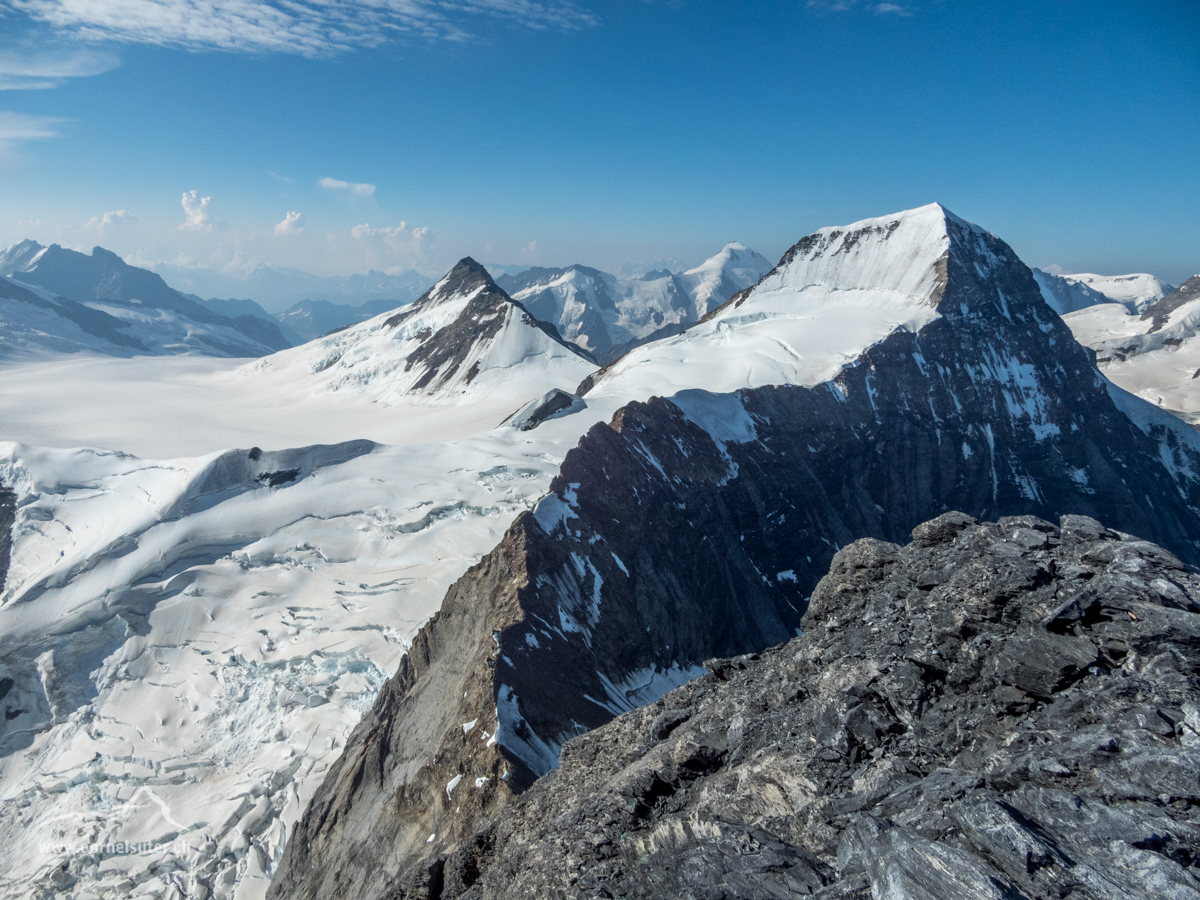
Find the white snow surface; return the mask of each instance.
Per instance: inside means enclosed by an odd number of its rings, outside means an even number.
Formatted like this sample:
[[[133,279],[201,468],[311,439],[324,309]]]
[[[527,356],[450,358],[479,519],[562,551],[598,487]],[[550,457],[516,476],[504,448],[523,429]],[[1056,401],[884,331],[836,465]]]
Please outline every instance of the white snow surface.
[[[697,318],[702,317],[720,305],[735,293],[758,283],[774,267],[767,259],[739,242],[730,242],[720,251],[700,265],[683,273],[681,279],[688,286]]]
[[[1141,312],[1149,305],[1171,293],[1173,287],[1152,275],[1143,273],[1109,276],[1087,273],[1067,274],[1063,273],[1059,276],[1069,281],[1080,283],[1104,295],[1112,302],[1124,305],[1132,312]]]
[[[947,212],[936,203],[911,211],[818,231],[814,243],[759,282],[737,305],[730,305],[679,335],[638,347],[612,365],[585,398],[589,405],[617,405],[653,394],[668,396],[691,387],[723,394],[765,384],[816,384],[829,379],[866,349],[901,327],[915,331],[936,318],[939,278],[937,263],[948,251]]]
[[[564,338],[591,351],[645,337],[666,326],[694,322],[738,291],[757,283],[773,266],[767,259],[738,242],[731,242],[697,267],[677,275],[665,273],[653,278],[619,279],[608,273],[576,265],[561,273],[553,271],[543,278],[514,292],[513,298],[527,305],[534,314],[556,324]]]
[[[508,311],[495,340],[469,350],[482,369],[469,386],[456,376],[430,390],[417,390],[404,365],[422,330],[387,329],[379,319],[252,365],[209,359],[71,357],[6,364],[0,372],[0,441],[0,468],[0,477],[19,497],[11,572],[0,603],[0,675],[15,682],[4,705],[20,710],[0,734],[0,839],[0,894],[34,897],[54,867],[66,861],[77,883],[58,892],[65,897],[262,897],[291,828],[356,722],[451,583],[494,546],[519,512],[534,507],[544,528],[571,527],[575,491],[545,498],[551,478],[580,436],[629,400],[678,395],[680,408],[722,444],[754,439],[755,425],[737,399],[703,394],[771,384],[820,383],[897,328],[916,329],[936,318],[937,264],[948,248],[946,213],[937,205],[819,233],[743,301],[682,335],[642,347],[617,365],[586,397],[586,405],[524,433],[499,423],[554,386],[570,391],[593,367]],[[510,725],[520,703],[506,688],[498,699],[496,736],[529,762],[549,769],[566,734],[517,739]],[[695,672],[637,672],[595,701],[619,711],[650,700]],[[431,334],[469,301],[448,296],[419,312]],[[603,583],[597,577],[576,610],[579,628],[603,602]]]
[[[1116,385],[1158,407],[1175,413],[1189,423],[1200,425],[1200,298],[1184,304],[1172,312],[1163,328],[1151,333],[1153,319],[1145,319],[1118,302],[1101,304],[1071,313],[1062,317],[1078,341],[1096,351],[1101,371]]]
[[[455,324],[483,288],[453,293],[444,279],[432,288],[428,298],[397,312],[388,312],[331,336],[265,358],[246,366],[246,374],[294,389],[305,385],[314,393],[358,393],[389,406],[405,401],[434,405],[456,405],[499,396],[515,400],[514,408],[546,391],[546,384],[573,387],[596,367],[591,362],[538,327],[518,305],[500,301],[480,324],[499,324],[495,335],[474,341],[452,371],[446,367],[431,374],[429,362],[413,356],[424,347],[446,340],[443,330]],[[398,317],[399,324],[387,324]]]

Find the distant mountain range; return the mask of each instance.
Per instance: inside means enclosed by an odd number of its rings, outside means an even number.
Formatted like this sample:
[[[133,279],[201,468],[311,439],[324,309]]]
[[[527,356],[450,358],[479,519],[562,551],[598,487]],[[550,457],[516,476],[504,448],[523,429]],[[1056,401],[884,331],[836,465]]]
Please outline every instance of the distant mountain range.
[[[88,351],[117,356],[189,354],[234,357],[261,356],[290,346],[277,323],[254,315],[227,315],[173,289],[156,273],[129,265],[109,251],[96,246],[90,256],[55,244],[47,247],[25,240],[0,254],[0,275],[6,279],[0,293],[0,353]]]
[[[1200,433],[1104,378],[1107,317],[1132,330],[1111,346],[1135,373],[1186,370],[1200,279],[1167,294],[1145,278],[1039,280],[1003,240],[935,205],[803,235],[773,268],[739,244],[691,271],[662,268],[627,279],[584,267],[496,274],[467,257],[412,303],[166,393],[146,387],[169,368],[162,359],[62,368],[126,370],[93,393],[102,412],[141,432],[220,427],[235,405],[259,418],[284,415],[311,430],[290,446],[254,417],[227,443],[144,460],[120,447],[64,449],[0,439],[0,797],[0,892],[3,896],[361,898],[540,896],[550,874],[579,896],[682,896],[678,889],[628,890],[610,876],[618,863],[654,877],[679,863],[695,896],[865,898],[872,886],[850,863],[885,868],[896,897],[1131,897],[1075,865],[1012,797],[1038,798],[1047,829],[1085,818],[1105,832],[1095,851],[1157,897],[1190,881],[1197,788],[1195,659],[1197,597],[1186,565],[1200,562]],[[29,341],[50,321],[128,355],[124,342],[181,333],[181,352],[217,352],[202,340],[241,318],[272,325],[256,300],[199,301],[109,257],[23,246],[8,257],[22,280],[0,282],[0,312],[23,311]],[[48,406],[66,446],[78,430],[63,375]],[[579,815],[539,804],[556,784],[582,799]],[[1117,798],[1141,820],[1109,819],[1094,800]],[[1036,744],[997,738],[1019,712]],[[920,796],[942,798],[931,817],[901,819]],[[941,742],[979,737],[981,752],[954,757]],[[757,882],[712,868],[729,850]],[[1112,721],[1120,713],[1119,742],[1078,721]],[[316,330],[324,307],[315,302],[293,320]],[[883,581],[897,552],[909,553],[900,580]],[[540,834],[509,829],[530,808]],[[1005,871],[961,865],[978,851]],[[632,728],[614,717],[654,702]],[[22,394],[16,365],[1,399]],[[1104,694],[1067,694],[1081,681]],[[506,870],[518,887],[492,890]]]
[[[433,280],[413,270],[391,274],[374,270],[348,276],[319,276],[293,269],[277,268],[259,264],[245,278],[209,269],[195,269],[169,264],[161,264],[154,267],[155,271],[183,291],[206,297],[249,297],[272,315],[279,314],[306,300],[325,301],[338,305],[357,306],[373,301],[390,301],[389,309],[413,301],[433,284]]]
[[[606,272],[578,265],[558,269],[532,268],[516,275],[499,275],[496,282],[538,318],[555,323],[563,337],[590,351],[600,362],[609,362],[641,343],[675,334],[698,320],[739,291],[752,286],[773,268],[768,259],[739,243],[732,242],[699,266],[678,274],[665,269],[645,273],[639,277],[620,279]]]

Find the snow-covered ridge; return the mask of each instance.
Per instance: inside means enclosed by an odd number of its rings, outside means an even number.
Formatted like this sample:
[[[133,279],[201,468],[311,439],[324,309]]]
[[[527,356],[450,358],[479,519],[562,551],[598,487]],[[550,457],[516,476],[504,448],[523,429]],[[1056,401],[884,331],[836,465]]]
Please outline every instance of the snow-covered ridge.
[[[768,275],[682,334],[636,348],[600,374],[587,394],[586,401],[616,403],[695,388],[721,393],[770,384],[815,384],[829,379],[866,349],[898,328],[917,330],[938,316],[936,308],[945,282],[945,259],[952,248],[951,229],[956,232],[956,251],[966,254],[981,272],[996,261],[982,239],[987,232],[954,216],[936,203],[918,209],[821,230],[800,240]]]
[[[1059,277],[1071,282],[1083,285],[1105,296],[1110,302],[1119,303],[1125,306],[1132,312],[1140,313],[1152,304],[1164,298],[1173,291],[1173,287],[1152,275],[1143,273],[1109,276],[1087,273],[1078,273],[1072,274],[1062,273]]]
[[[664,269],[631,279],[619,279],[609,273],[578,265],[560,269],[535,268],[517,275],[501,275],[498,282],[537,317],[557,324],[564,337],[601,356],[612,348],[646,338],[670,326],[684,326],[695,321],[736,293],[756,283],[772,266],[765,258],[740,243],[731,242],[696,268],[677,274]]]
[[[579,349],[563,341],[553,327],[537,320],[495,284],[482,266],[466,258],[416,302],[394,313],[386,313],[338,333],[248,365],[244,375],[293,383],[299,391],[364,393],[380,403],[458,404],[502,397],[510,414],[517,406],[545,392],[548,386],[573,387],[596,367]]]

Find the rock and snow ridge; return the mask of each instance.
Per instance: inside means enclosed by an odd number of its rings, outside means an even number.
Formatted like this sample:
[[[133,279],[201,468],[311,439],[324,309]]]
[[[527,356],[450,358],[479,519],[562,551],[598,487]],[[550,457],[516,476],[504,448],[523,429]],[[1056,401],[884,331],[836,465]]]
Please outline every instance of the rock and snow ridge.
[[[560,765],[440,863],[439,884],[395,895],[470,900],[576,896],[793,898],[799,896],[909,900],[1127,898],[1190,900],[1200,895],[1200,782],[1200,690],[1187,673],[1200,666],[1200,577],[1158,546],[1107,530],[1092,518],[1064,515],[1059,526],[1030,516],[983,524],[956,512],[918,525],[906,546],[864,538],[839,551],[813,593],[801,636],[764,653],[708,661],[702,678],[563,746]]]
[[[588,349],[602,361],[609,361],[632,345],[671,330],[679,330],[696,321],[735,293],[756,283],[772,266],[765,258],[740,243],[732,242],[696,268],[677,274],[666,270],[651,272],[637,279],[620,279],[599,270],[577,265],[561,269],[533,268],[516,275],[501,275],[497,282],[525,305],[534,316],[556,324],[564,337]]]
[[[555,385],[571,387],[597,367],[584,351],[562,339],[553,326],[534,318],[521,303],[510,298],[473,259],[465,258],[414,303],[324,338],[246,366],[247,377],[264,377],[314,391],[365,394],[382,403],[464,404],[498,396],[518,398],[506,413]]]
[[[746,339],[774,366],[740,371],[735,357],[707,383],[752,380],[735,394],[693,390],[620,407],[609,424],[595,424],[566,458],[548,494],[531,513],[519,516],[498,546],[455,584],[335,763],[294,831],[272,884],[272,898],[437,896],[444,858],[471,843],[475,826],[553,766],[563,742],[685,682],[711,656],[758,651],[795,635],[811,591],[837,549],[865,535],[899,542],[917,524],[954,507],[976,516],[1087,514],[1164,545],[1189,562],[1200,562],[1200,435],[1108,383],[1045,300],[1030,271],[1001,240],[935,206],[814,234],[798,243],[758,287],[734,298],[701,326],[725,320],[724,332],[701,332],[705,349]],[[798,297],[814,322],[861,306],[876,311],[874,333],[856,357],[829,365],[833,380],[811,386],[787,384],[818,366],[753,329],[772,314],[788,325],[785,296]],[[668,374],[678,359],[650,348],[641,371]],[[621,383],[618,363],[592,389]],[[460,787],[448,798],[444,786],[461,775]],[[563,427],[571,414],[533,429]]]

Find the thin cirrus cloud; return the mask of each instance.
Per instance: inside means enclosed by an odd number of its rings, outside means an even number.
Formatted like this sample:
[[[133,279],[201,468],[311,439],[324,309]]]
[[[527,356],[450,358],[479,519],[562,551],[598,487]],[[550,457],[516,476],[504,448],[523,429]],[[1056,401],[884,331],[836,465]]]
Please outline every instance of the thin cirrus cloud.
[[[185,222],[179,226],[179,230],[212,231],[212,224],[208,209],[212,197],[199,197],[198,191],[192,190],[183,193],[181,202],[185,215]]]
[[[372,197],[376,189],[375,184],[361,183],[354,183],[329,177],[321,178],[318,183],[321,188],[331,191],[342,192],[361,197]]]
[[[0,110],[0,157],[8,155],[18,143],[30,140],[50,138],[57,134],[57,128],[64,120],[55,117],[35,116],[14,112]]]
[[[808,8],[818,11],[845,12],[859,7],[859,0],[808,0],[807,4]],[[888,14],[907,17],[912,15],[912,11],[907,7],[892,2],[866,3],[861,8],[880,15]]]
[[[317,56],[360,47],[380,46],[397,37],[461,41],[470,38],[468,19],[482,15],[506,20],[531,28],[574,29],[594,24],[595,16],[568,0],[318,0],[7,0],[7,5],[70,36],[87,39],[251,52],[272,51]]]
[[[15,47],[0,48],[0,90],[25,90],[55,88],[67,79],[98,75],[116,68],[121,62],[114,54],[88,49],[72,49],[36,48],[26,45]]]

